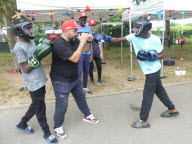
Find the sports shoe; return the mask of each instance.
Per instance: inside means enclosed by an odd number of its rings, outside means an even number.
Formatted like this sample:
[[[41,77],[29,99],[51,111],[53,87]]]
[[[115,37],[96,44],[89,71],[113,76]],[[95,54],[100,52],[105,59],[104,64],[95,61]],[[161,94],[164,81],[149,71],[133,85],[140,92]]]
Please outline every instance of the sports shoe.
[[[62,126],[54,129],[54,130],[57,136],[61,139],[63,139],[67,137],[67,136],[62,127]]]
[[[16,129],[24,132],[30,134],[34,133],[34,130],[29,126],[28,126],[25,128],[20,128],[17,124]]]
[[[83,90],[85,94],[89,94],[92,95],[92,92],[87,88],[83,88]]]
[[[95,118],[93,114],[91,114],[88,116],[83,118],[83,121],[93,123],[99,123],[99,120]]]
[[[53,135],[52,134],[48,136],[49,137],[43,136],[43,137],[46,141],[48,144],[58,144],[58,142],[57,138]]]
[[[19,91],[27,91],[28,90],[26,86],[24,87],[19,88]]]
[[[102,85],[103,86],[104,86],[104,82],[102,80],[98,80],[98,84]]]
[[[96,86],[96,83],[93,81],[91,81],[91,86]]]

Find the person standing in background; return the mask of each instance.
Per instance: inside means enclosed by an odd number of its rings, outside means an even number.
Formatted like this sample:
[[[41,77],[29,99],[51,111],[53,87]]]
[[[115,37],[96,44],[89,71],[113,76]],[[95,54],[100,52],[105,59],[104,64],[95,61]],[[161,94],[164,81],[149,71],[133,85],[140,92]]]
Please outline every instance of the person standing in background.
[[[92,58],[91,54],[91,50],[87,51],[89,52],[83,52],[80,59],[79,64],[79,74],[80,78],[83,73],[83,80],[82,78],[83,86],[83,90],[85,94],[92,94],[92,93],[87,87],[88,83],[89,67],[89,60],[90,62]],[[77,30],[77,31],[79,34],[82,33],[87,33],[92,34],[91,29],[87,26],[86,25],[87,17],[89,17],[85,14],[87,13],[80,13],[78,17],[79,17],[79,23],[81,23],[77,26],[83,27]],[[91,41],[90,43],[92,43]]]
[[[103,86],[104,86],[104,84],[101,78],[102,72],[102,68],[101,61],[103,58],[103,43],[99,42],[95,40],[93,40],[92,43],[92,48],[93,54],[92,52],[93,58],[91,62],[90,60],[90,64],[89,75],[91,80],[91,84],[92,86],[96,86],[96,84],[94,80],[93,73],[94,65],[93,60],[95,61],[97,69],[98,76],[98,80],[97,83]],[[96,32],[95,31],[96,25],[96,21],[92,19],[88,21],[88,24],[92,32],[93,37],[94,37],[98,34],[100,33]]]

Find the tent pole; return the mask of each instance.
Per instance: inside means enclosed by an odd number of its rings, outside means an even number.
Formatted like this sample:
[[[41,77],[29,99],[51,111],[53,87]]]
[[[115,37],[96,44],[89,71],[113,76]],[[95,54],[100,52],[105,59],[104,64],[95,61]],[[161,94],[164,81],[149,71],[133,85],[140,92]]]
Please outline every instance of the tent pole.
[[[121,60],[120,62],[122,65],[123,61],[123,55],[122,57],[123,53],[123,42],[121,42]],[[123,37],[123,21],[122,19],[121,32],[121,37]]]
[[[165,8],[163,11],[163,23],[162,36],[162,45],[164,51],[164,40],[165,26]],[[165,78],[168,76],[163,75],[164,71],[163,62],[163,58],[161,61],[161,65],[162,65],[160,78]]]
[[[132,76],[132,43],[130,43],[130,77],[126,80],[131,81],[133,81],[137,79],[133,77]],[[129,31],[131,35],[131,13],[129,13]]]

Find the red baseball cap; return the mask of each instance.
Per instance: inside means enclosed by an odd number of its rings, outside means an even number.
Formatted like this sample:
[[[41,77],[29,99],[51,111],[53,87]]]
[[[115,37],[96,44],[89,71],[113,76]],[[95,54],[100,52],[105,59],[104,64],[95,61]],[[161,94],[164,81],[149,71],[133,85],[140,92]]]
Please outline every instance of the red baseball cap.
[[[75,20],[71,19],[67,19],[69,20],[65,20],[62,25],[62,27],[61,25],[62,30],[77,29],[83,28],[81,27],[80,27],[76,24]]]
[[[93,19],[92,19],[88,21],[88,24],[91,26],[96,25],[96,21]]]
[[[86,17],[87,19],[88,15],[87,17],[86,13],[80,13],[78,17],[81,18],[82,17]]]

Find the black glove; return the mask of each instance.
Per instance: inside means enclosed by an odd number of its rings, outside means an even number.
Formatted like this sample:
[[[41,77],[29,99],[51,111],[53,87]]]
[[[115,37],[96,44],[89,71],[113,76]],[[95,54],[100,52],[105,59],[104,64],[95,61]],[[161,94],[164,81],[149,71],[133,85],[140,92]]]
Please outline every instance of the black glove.
[[[35,50],[35,51],[31,57],[27,60],[29,66],[30,65],[32,67],[37,67],[42,59],[48,55],[52,52],[52,45],[51,41],[46,38],[43,39],[43,38],[39,40],[39,43]]]
[[[158,55],[157,54],[153,54],[149,51],[141,50],[139,51],[138,51],[137,55],[137,59],[141,61],[152,61],[150,62],[157,60],[158,60]]]

